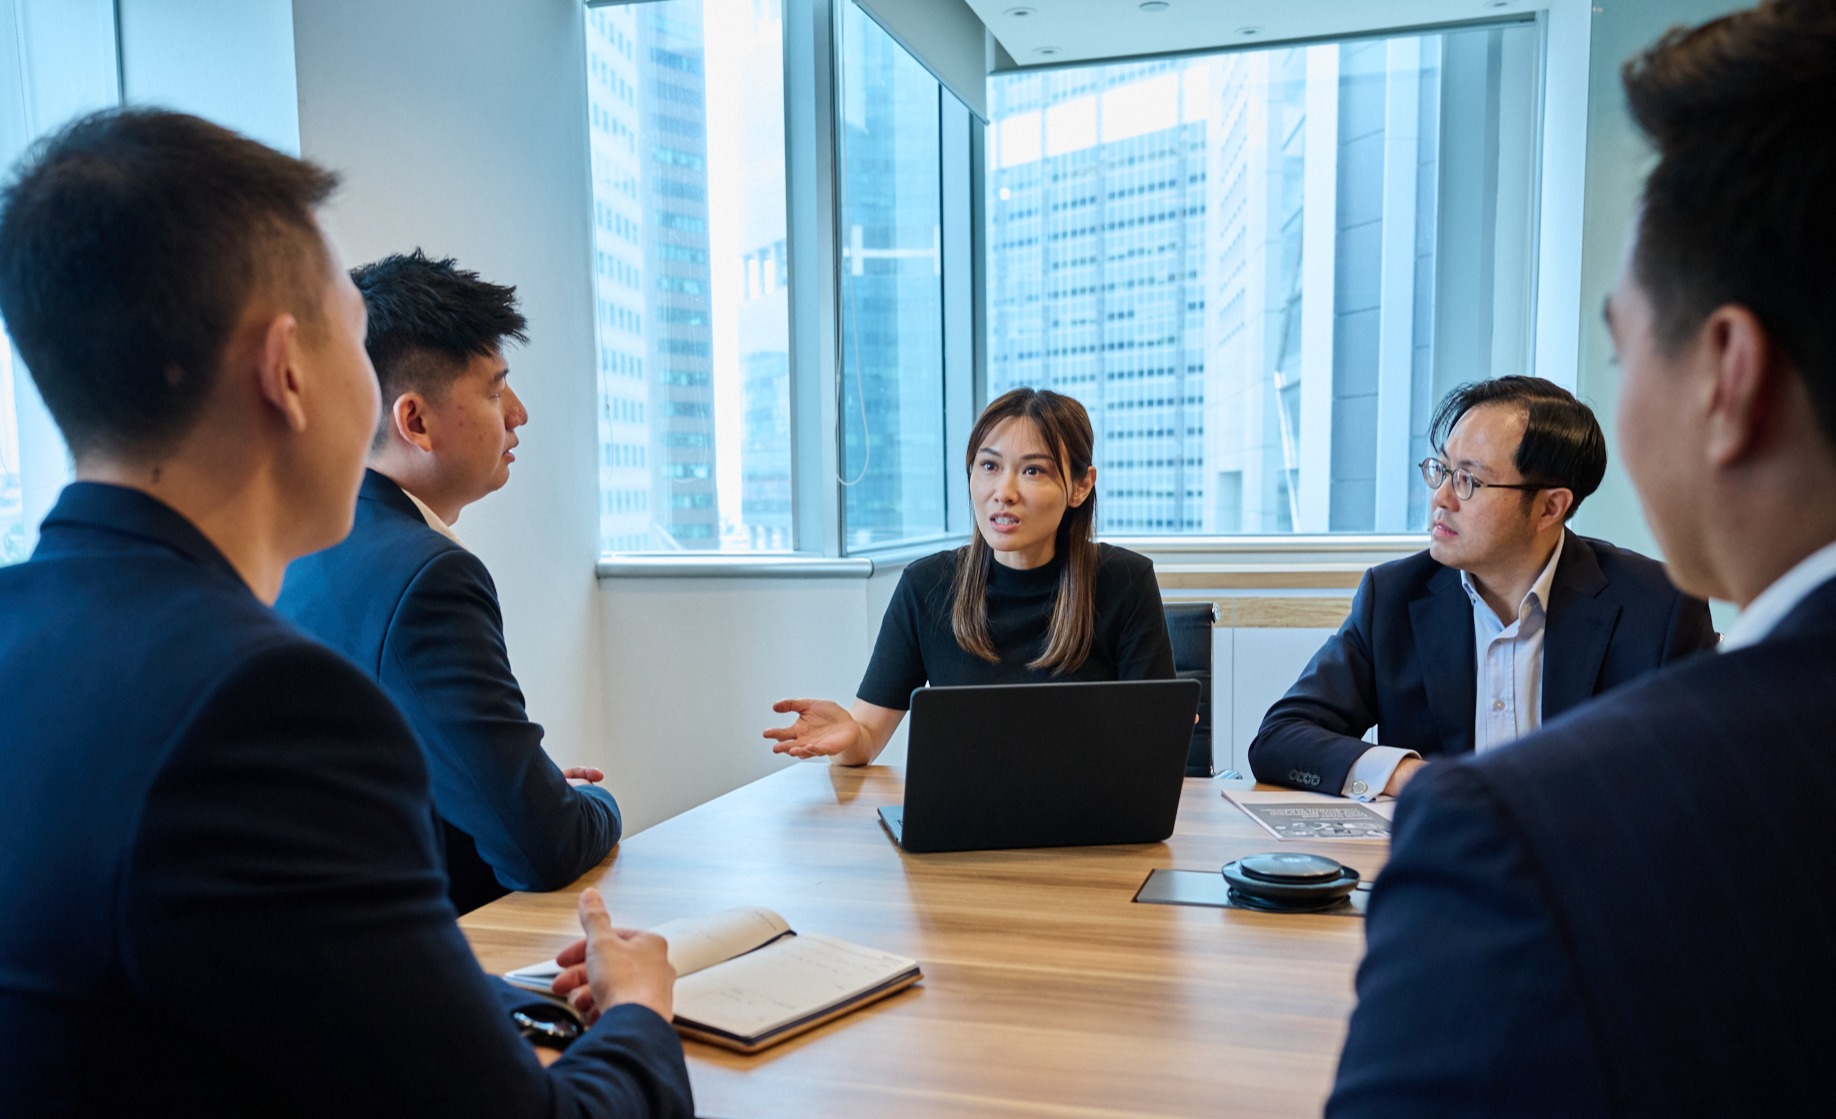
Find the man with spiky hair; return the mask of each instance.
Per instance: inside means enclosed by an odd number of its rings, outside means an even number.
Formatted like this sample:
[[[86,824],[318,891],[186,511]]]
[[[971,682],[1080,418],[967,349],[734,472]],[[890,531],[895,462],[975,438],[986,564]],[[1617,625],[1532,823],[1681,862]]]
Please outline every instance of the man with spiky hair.
[[[1836,1048],[1836,893],[1828,884],[1830,793],[1836,782],[1836,437],[1836,185],[1836,0],[1774,0],[1690,30],[1674,30],[1623,70],[1629,109],[1658,154],[1607,318],[1622,370],[1617,424],[1621,452],[1675,580],[1687,591],[1736,603],[1743,611],[1719,650],[1617,689],[1496,755],[1425,768],[1399,799],[1394,849],[1368,907],[1367,956],[1328,1116],[1800,1116],[1830,1112],[1824,1063]]]
[[[61,493],[30,559],[0,572],[0,1000],[0,1110],[9,1115],[690,1116],[693,1108],[680,1045],[670,1027],[674,975],[659,937],[614,929],[594,889],[579,900],[586,939],[564,951],[566,963],[584,963],[596,1021],[546,1070],[524,1038],[566,1035],[547,1003],[486,978],[457,926],[440,865],[423,753],[408,726],[373,680],[269,610],[290,560],[334,543],[347,533],[379,402],[364,344],[365,305],[316,219],[336,177],[193,116],[133,108],[84,117],[45,141],[0,194],[0,313],[75,460],[77,480]]]
[[[604,858],[621,835],[621,815],[597,768],[559,769],[543,750],[543,727],[531,721],[510,665],[496,588],[484,565],[452,530],[463,508],[504,486],[527,413],[510,384],[504,343],[527,341],[513,288],[490,283],[448,259],[429,259],[419,249],[358,268],[351,274],[369,312],[366,345],[384,401],[349,538],[292,566],[277,608],[305,630],[349,656],[377,679],[406,715],[427,749],[452,901],[462,913],[514,890],[555,890],[570,884]]]

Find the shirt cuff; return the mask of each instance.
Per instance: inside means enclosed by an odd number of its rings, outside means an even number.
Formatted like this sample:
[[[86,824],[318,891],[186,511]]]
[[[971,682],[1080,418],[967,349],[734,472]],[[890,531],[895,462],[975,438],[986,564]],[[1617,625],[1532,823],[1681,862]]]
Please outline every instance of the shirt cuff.
[[[1343,796],[1363,801],[1372,801],[1380,796],[1400,762],[1407,758],[1421,758],[1420,752],[1394,747],[1374,746],[1364,752],[1354,764],[1341,791]]]

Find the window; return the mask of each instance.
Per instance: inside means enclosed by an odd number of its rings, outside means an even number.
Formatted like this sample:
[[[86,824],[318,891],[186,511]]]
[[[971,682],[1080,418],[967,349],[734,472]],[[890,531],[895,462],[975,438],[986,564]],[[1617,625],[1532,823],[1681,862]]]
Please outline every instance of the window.
[[[1057,389],[1083,401],[1097,430],[1099,530],[1109,534],[1405,533],[1425,527],[1428,493],[1415,475],[1434,401],[1457,383],[1526,370],[1530,352],[1536,32],[1526,24],[1414,36],[1068,69],[991,78],[986,168],[986,344],[988,395],[1020,385]]]
[[[619,554],[713,551],[834,556],[926,541],[969,527],[949,484],[975,405],[974,219],[981,127],[933,76],[854,4],[820,0],[653,0],[588,9],[585,15],[595,233],[592,248],[600,398],[601,571],[620,566]],[[630,568],[655,571],[660,560],[633,555]]]
[[[30,549],[27,540],[27,524],[23,502],[23,488],[17,418],[14,364],[11,343],[0,326],[0,565],[24,560]]]
[[[73,0],[25,5],[22,0],[0,0],[0,177],[4,177],[33,142],[77,116],[120,103],[114,5],[107,0]],[[0,323],[0,565],[24,560],[36,545],[37,527],[72,474],[68,453],[4,328]]]
[[[784,184],[783,39],[779,0],[662,0],[590,10],[585,13],[594,193],[602,551],[782,550],[791,548],[788,318]]]
[[[854,3],[841,5],[841,128],[844,174],[840,236],[841,278],[844,547],[851,551],[945,532],[945,479],[961,479],[960,471],[948,468],[961,450],[945,446],[941,85]]]

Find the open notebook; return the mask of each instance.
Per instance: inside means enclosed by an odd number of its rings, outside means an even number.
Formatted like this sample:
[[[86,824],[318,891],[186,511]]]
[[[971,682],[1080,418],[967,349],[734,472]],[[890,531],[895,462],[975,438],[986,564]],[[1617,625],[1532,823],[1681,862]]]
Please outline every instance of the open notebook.
[[[679,973],[674,992],[674,1026],[680,1034],[742,1052],[757,1052],[918,982],[922,977],[917,961],[822,935],[799,935],[774,911],[761,907],[743,907],[668,922],[651,930],[668,939],[670,961]],[[561,968],[550,961],[506,973],[505,978],[514,984],[546,993]]]

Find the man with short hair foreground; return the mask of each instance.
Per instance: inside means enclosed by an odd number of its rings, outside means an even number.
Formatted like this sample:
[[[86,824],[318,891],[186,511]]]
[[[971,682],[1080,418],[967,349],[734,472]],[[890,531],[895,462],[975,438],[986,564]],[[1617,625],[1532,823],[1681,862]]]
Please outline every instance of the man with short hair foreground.
[[[1630,110],[1657,150],[1630,251],[1607,312],[1622,371],[1618,431],[1628,470],[1679,585],[1743,608],[1722,649],[1621,688],[1496,755],[1425,769],[1398,804],[1394,849],[1368,907],[1368,947],[1329,1116],[1799,1116],[1830,1112],[1825,1065],[1836,1046],[1836,897],[1827,880],[1831,788],[1836,788],[1836,327],[1836,165],[1828,135],[1836,110],[1836,1],[1777,0],[1665,38],[1624,70]]]
[[[1247,756],[1260,781],[1366,799],[1397,793],[1430,758],[1488,753],[1610,689],[1713,646],[1716,639],[1706,603],[1677,591],[1658,562],[1567,529],[1566,524],[1601,481],[1606,468],[1606,442],[1592,411],[1566,390],[1542,378],[1510,376],[1460,386],[1442,400],[1429,429],[1434,455],[1419,466],[1432,495],[1429,549],[1366,571],[1347,619],[1285,696],[1269,709]],[[1373,725],[1380,731],[1377,745],[1361,739]]]
[[[399,707],[426,747],[451,899],[461,914],[515,890],[556,890],[573,882],[603,859],[620,837],[621,820],[614,797],[591,783],[604,778],[597,768],[558,769],[543,750],[543,727],[531,721],[510,663],[495,583],[481,561],[462,545],[452,527],[465,507],[504,486],[527,412],[510,384],[503,343],[527,340],[513,290],[416,251],[363,266],[352,273],[369,313],[365,345],[381,387],[383,406],[351,533],[342,543],[293,563],[276,608],[304,630],[345,654],[376,679]]]
[[[77,477],[45,520],[32,558],[0,572],[0,693],[7,701],[0,837],[0,1095],[7,1115],[692,1115],[687,1069],[669,1023],[674,975],[659,937],[614,929],[595,890],[579,902],[587,939],[567,956],[584,964],[598,1021],[546,1070],[513,1023],[504,985],[483,976],[444,894],[421,748],[380,689],[342,657],[303,636],[269,610],[288,562],[346,534],[379,403],[363,345],[365,308],[315,218],[336,178],[197,118],[147,109],[86,117],[48,140],[0,197],[0,314],[76,459]],[[522,997],[515,1006],[530,1019],[546,1011]]]

